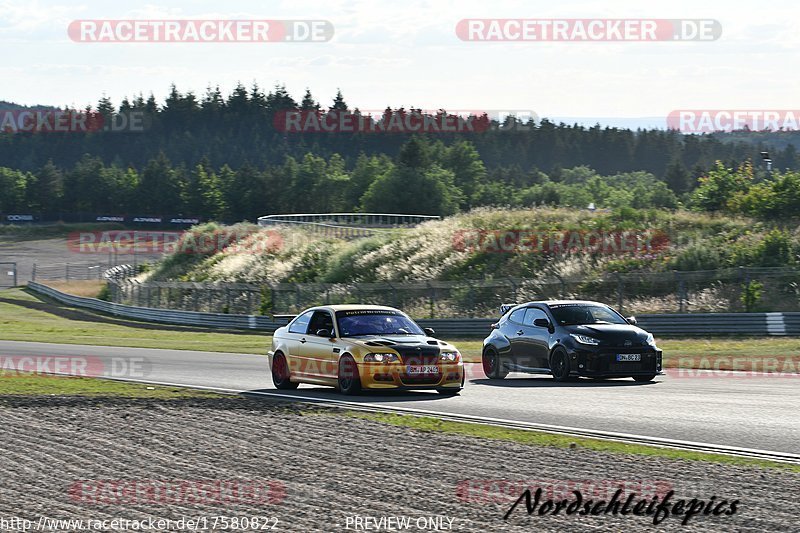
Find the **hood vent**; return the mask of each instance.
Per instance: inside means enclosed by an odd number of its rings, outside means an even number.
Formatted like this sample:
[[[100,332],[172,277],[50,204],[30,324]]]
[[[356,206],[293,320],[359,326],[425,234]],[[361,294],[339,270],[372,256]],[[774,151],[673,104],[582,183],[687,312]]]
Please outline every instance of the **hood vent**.
[[[371,346],[393,346],[397,343],[395,343],[391,341],[370,341],[365,343],[366,345]]]

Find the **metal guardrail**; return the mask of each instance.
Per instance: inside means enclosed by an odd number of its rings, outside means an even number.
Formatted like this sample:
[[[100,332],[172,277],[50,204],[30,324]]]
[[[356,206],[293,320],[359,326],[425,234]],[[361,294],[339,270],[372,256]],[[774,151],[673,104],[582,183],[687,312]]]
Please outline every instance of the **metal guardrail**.
[[[51,298],[70,306],[89,309],[116,316],[138,320],[180,325],[187,325],[213,328],[242,329],[273,331],[287,322],[274,320],[270,316],[247,315],[237,315],[156,309],[123,305],[96,299],[70,295],[36,282],[28,282],[28,288],[37,293]]]
[[[332,237],[342,239],[352,239],[369,237],[399,228],[409,228],[431,220],[439,220],[440,216],[430,215],[411,215],[380,213],[322,213],[320,214],[281,214],[263,216],[258,218],[258,226],[265,227],[294,226],[313,231],[326,237]]]
[[[289,223],[312,224],[353,227],[357,226],[364,227],[392,227],[413,226],[430,220],[440,220],[441,217],[434,215],[422,215],[379,213],[351,213],[332,213],[280,214],[268,215],[257,218],[259,225],[264,226]]]
[[[695,314],[638,314],[637,319],[640,326],[656,335],[676,336],[731,335],[775,336],[800,336],[800,313],[699,313]],[[272,333],[287,322],[269,316],[224,314],[137,307],[70,295],[36,282],[29,282],[28,287],[34,292],[47,296],[67,305],[90,309],[117,316],[133,319],[179,325],[187,325],[215,328],[259,330]],[[439,319],[417,320],[422,327],[432,327],[440,337],[450,338],[487,336],[491,324],[497,319]]]

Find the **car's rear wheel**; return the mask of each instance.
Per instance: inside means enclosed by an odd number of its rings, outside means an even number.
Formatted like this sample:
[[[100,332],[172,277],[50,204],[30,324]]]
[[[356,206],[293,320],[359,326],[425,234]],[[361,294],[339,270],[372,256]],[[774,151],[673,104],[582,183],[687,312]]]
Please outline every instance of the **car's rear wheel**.
[[[633,376],[633,379],[638,382],[649,382],[654,380],[656,376],[654,373],[653,375],[649,375]]]
[[[354,359],[350,355],[346,355],[340,358],[338,376],[338,387],[341,393],[347,395],[356,395],[360,393],[362,389],[358,368]]]
[[[570,366],[568,357],[565,351],[558,349],[551,355],[551,373],[556,382],[565,382],[570,380]]]
[[[502,365],[499,354],[496,349],[489,347],[483,351],[482,362],[483,370],[489,379],[503,379],[508,375],[508,370]]]
[[[273,357],[272,368],[272,376],[275,387],[280,390],[292,390],[298,388],[298,383],[290,382],[290,375],[289,366],[285,356],[281,352],[277,352]]]

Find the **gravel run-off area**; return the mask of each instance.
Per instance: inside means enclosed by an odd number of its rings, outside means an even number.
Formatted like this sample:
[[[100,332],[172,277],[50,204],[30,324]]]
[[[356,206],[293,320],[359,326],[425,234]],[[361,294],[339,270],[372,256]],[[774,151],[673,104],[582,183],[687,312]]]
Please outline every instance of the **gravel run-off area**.
[[[145,520],[144,524],[107,522],[105,530],[142,531],[437,531],[586,531],[660,530],[707,531],[798,531],[800,474],[780,470],[597,452],[581,449],[538,447],[392,426],[303,405],[227,397],[166,400],[64,397],[0,397],[0,521],[5,520],[3,531],[14,531],[23,518],[40,531],[96,531],[102,520]],[[714,503],[738,500],[735,515],[696,515],[683,527],[680,517],[671,516],[655,527],[652,516],[573,515],[529,515],[522,502],[506,521],[504,515],[525,487],[544,487],[545,493],[570,495],[572,489],[611,495],[609,487],[621,482],[632,492],[674,490],[673,501],[716,498]],[[51,520],[94,520],[94,530],[85,523],[57,524]]]

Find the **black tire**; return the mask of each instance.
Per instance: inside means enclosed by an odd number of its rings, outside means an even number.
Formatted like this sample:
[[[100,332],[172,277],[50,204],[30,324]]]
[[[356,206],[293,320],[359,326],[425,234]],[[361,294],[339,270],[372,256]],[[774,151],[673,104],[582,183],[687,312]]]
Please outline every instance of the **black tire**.
[[[460,388],[440,388],[436,389],[439,394],[446,397],[450,397],[459,395],[462,389]]]
[[[552,375],[555,381],[560,382],[566,382],[571,380],[569,359],[566,353],[563,349],[556,349],[552,355],[550,365]]]
[[[633,379],[637,382],[650,382],[654,380],[657,374],[653,374],[651,375],[633,376]]]
[[[280,390],[292,390],[297,389],[298,383],[291,382],[289,377],[290,373],[288,363],[283,353],[278,352],[273,356],[272,367],[271,371],[273,382],[276,388]]]
[[[340,392],[345,395],[357,395],[361,393],[362,387],[356,363],[352,356],[346,355],[339,360],[338,381],[338,387]]]
[[[484,351],[482,357],[482,363],[484,372],[489,379],[494,379],[499,380],[503,379],[508,375],[508,371],[501,363],[499,353],[492,347],[487,347]]]

